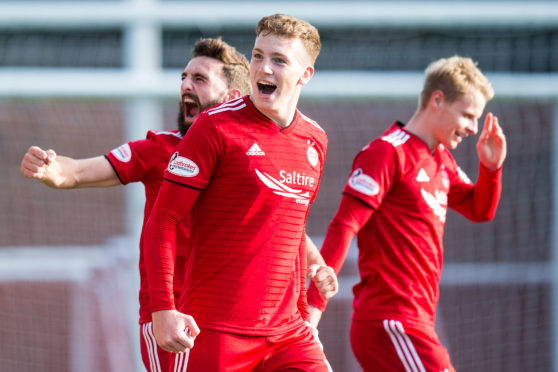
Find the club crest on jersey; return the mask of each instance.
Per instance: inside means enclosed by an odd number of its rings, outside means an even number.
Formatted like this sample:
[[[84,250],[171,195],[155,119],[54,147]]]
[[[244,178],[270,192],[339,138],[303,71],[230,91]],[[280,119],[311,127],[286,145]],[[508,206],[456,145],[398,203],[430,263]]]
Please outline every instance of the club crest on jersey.
[[[307,150],[307,157],[309,162],[311,166],[315,167],[318,163],[319,162],[319,158],[317,150],[310,144]]]
[[[112,150],[111,152],[115,157],[117,159],[120,161],[125,163],[130,161],[132,156],[131,148],[130,148],[129,144],[124,144],[119,147]]]
[[[199,174],[199,168],[196,163],[189,159],[178,155],[178,152],[175,152],[172,156],[168,165],[168,171],[173,174],[180,176],[187,177],[193,177]]]
[[[362,169],[358,168],[352,173],[348,181],[348,185],[355,190],[365,195],[371,196],[375,195],[379,193],[379,186],[377,182],[371,177],[363,173]]]
[[[261,172],[255,169],[256,174],[260,180],[276,194],[279,195],[290,198],[294,198],[297,204],[309,205],[310,195],[309,191],[304,192],[303,190],[291,188],[283,183],[286,182],[301,185],[307,185],[314,186],[314,178],[303,175],[296,172],[288,173],[283,170],[280,172],[282,181],[276,179],[265,172]]]

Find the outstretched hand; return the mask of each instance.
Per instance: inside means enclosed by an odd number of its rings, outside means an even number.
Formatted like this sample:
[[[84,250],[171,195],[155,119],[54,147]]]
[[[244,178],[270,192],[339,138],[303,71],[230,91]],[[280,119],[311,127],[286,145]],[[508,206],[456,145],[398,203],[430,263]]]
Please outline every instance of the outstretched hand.
[[[506,139],[502,129],[499,124],[498,118],[489,112],[486,116],[483,128],[477,143],[477,150],[480,162],[487,168],[493,170],[499,169],[502,165],[506,157],[507,151]]]

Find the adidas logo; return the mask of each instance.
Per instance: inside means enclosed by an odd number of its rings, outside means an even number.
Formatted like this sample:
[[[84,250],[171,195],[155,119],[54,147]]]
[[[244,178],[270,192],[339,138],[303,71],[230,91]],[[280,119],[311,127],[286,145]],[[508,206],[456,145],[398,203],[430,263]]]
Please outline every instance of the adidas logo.
[[[426,173],[423,168],[421,168],[417,175],[416,180],[418,182],[429,182],[430,180],[430,179]]]
[[[265,156],[265,154],[257,144],[258,143],[254,143],[246,153],[247,155],[254,156]]]

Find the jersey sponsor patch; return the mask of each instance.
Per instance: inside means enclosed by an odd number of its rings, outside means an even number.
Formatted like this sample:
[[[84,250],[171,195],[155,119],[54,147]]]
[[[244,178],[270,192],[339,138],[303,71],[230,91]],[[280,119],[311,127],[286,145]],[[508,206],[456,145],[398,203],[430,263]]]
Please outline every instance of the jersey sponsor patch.
[[[447,194],[444,192],[436,190],[434,195],[425,190],[421,188],[421,193],[423,198],[436,216],[438,216],[440,222],[445,223],[446,219],[447,209]]]
[[[379,186],[377,182],[371,177],[363,173],[362,169],[358,168],[352,173],[348,181],[348,185],[355,190],[365,195],[371,196],[375,195],[379,193]]]
[[[126,163],[130,161],[132,157],[132,153],[129,144],[124,144],[119,147],[112,150],[111,152],[115,157],[118,160],[122,162]]]
[[[295,172],[289,173],[283,170],[280,172],[282,181],[278,180],[266,173],[263,173],[255,169],[255,171],[259,179],[268,187],[273,190],[275,194],[290,198],[294,198],[297,204],[309,205],[310,192],[292,188],[284,184],[283,182],[299,184],[313,184],[314,180],[312,177],[308,177]],[[299,180],[294,183],[294,179]],[[289,176],[285,176],[286,173]]]
[[[191,160],[185,157],[179,156],[177,151],[172,156],[168,166],[168,171],[173,174],[184,177],[193,177],[199,174],[199,166]]]

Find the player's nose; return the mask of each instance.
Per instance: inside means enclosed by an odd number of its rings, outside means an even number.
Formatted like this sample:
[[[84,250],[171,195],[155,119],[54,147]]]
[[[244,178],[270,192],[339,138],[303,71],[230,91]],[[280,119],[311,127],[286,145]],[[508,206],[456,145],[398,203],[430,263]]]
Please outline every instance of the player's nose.
[[[468,132],[473,135],[476,135],[478,132],[478,120],[476,119],[474,120],[473,120],[467,128]]]

